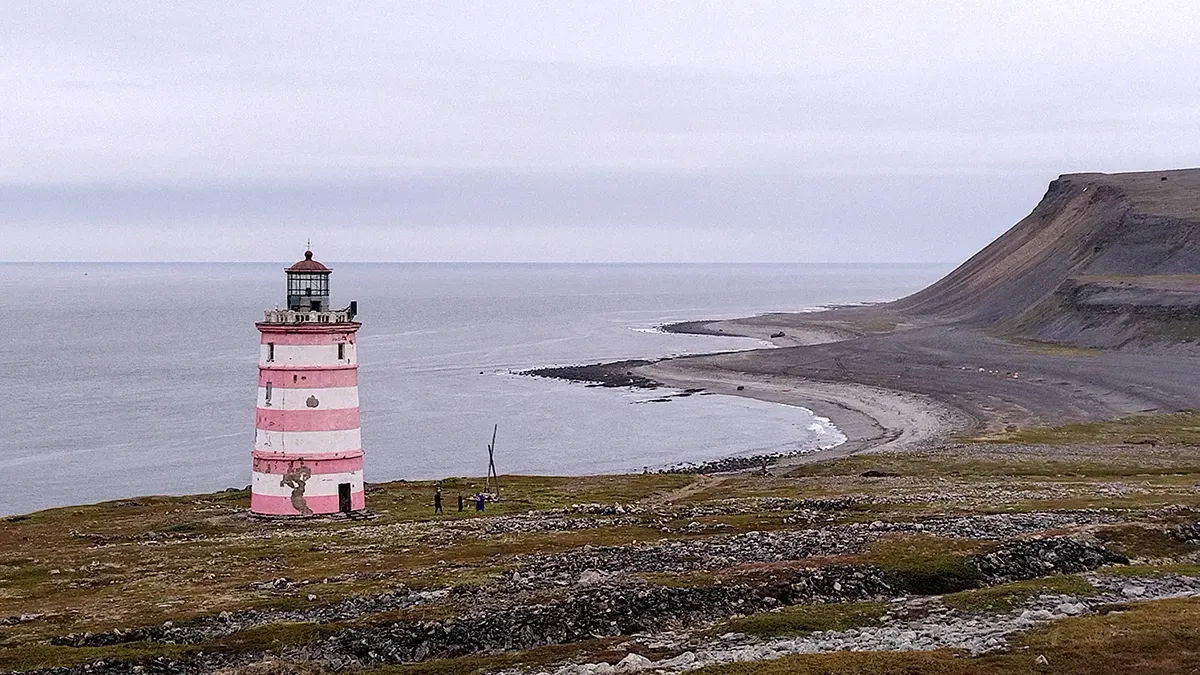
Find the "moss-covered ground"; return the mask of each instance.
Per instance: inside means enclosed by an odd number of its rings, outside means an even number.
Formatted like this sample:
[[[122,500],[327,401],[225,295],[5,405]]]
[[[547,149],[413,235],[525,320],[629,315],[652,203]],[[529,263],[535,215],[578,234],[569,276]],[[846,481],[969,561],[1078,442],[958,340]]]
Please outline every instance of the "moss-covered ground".
[[[0,618],[28,616],[0,627],[0,672],[117,659],[174,656],[191,651],[258,653],[316,641],[344,626],[446,618],[460,612],[455,593],[434,604],[330,624],[291,622],[260,625],[204,644],[187,646],[139,643],[83,648],[48,645],[51,636],[195,621],[228,610],[313,608],[406,585],[416,589],[487,586],[516,567],[522,555],[758,530],[796,529],[841,523],[912,520],[943,514],[1001,513],[1086,508],[1108,508],[1121,522],[1094,529],[1095,537],[1142,564],[1142,571],[1197,569],[1197,547],[1172,537],[1169,530],[1200,505],[1200,421],[1192,413],[1026,432],[1021,443],[963,443],[905,455],[862,455],[800,467],[785,476],[636,475],[581,477],[502,476],[503,498],[481,514],[453,511],[455,494],[469,495],[483,487],[479,479],[449,478],[440,483],[450,508],[445,515],[432,514],[433,482],[397,482],[369,486],[370,520],[260,521],[247,516],[247,492],[141,498],[49,510],[0,520]],[[946,654],[829,655],[712,672],[1031,672],[1032,655],[1042,653],[1071,673],[1080,651],[1100,649],[1135,672],[1154,672],[1153,643],[1180,648],[1177,663],[1193,663],[1195,646],[1196,604],[1182,601],[1141,606],[1101,617],[1085,617],[1024,638],[1027,650],[970,660]],[[928,536],[886,536],[855,553],[798,564],[873,564],[914,592],[947,593],[946,602],[965,609],[997,612],[1040,590],[1059,592],[1082,588],[1079,577],[1062,577],[982,590],[964,560],[995,543]],[[766,635],[870,622],[874,610],[869,604],[789,609],[769,616],[743,618],[734,630]],[[556,659],[590,645],[566,645],[532,653],[510,653],[390,667],[380,673],[470,673]],[[770,505],[770,497],[809,498],[852,497],[852,505],[803,518]],[[644,574],[641,581],[664,585],[710,585],[747,570]],[[628,516],[552,511],[583,503],[638,505],[654,512]],[[282,577],[291,582],[277,589],[264,583]],[[1108,643],[1090,638],[1089,629],[1111,637]],[[1115,645],[1129,651],[1118,659]]]

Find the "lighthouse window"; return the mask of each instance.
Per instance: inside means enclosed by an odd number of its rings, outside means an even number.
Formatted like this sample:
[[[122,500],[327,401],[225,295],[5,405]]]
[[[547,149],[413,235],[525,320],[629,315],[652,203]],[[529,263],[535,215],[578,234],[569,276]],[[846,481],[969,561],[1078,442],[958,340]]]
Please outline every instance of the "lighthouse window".
[[[338,360],[343,360],[345,357],[345,344],[340,342],[337,346]]]
[[[271,406],[272,390],[272,383],[268,381],[265,385],[265,406]]]
[[[268,351],[266,360],[269,362],[273,362],[275,359],[275,347],[274,343],[267,343]]]

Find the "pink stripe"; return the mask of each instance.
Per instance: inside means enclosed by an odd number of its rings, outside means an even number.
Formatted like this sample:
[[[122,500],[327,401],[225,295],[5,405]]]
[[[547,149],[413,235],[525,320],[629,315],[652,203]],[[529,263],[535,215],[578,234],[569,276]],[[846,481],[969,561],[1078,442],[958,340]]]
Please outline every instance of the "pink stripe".
[[[355,343],[355,336],[353,331],[344,331],[336,333],[281,333],[263,332],[260,339],[261,344],[273,343],[279,345],[327,345],[339,343]]]
[[[251,512],[268,515],[301,515],[292,505],[289,497],[251,494]],[[314,514],[330,514],[339,512],[339,499],[337,495],[304,497],[305,503]],[[351,509],[356,511],[365,508],[364,491],[351,492]]]
[[[259,456],[253,458],[253,472],[273,474],[281,476],[291,471],[300,465],[308,467],[313,475],[320,474],[346,473],[363,470],[363,459],[361,453],[357,456],[352,457],[322,460],[307,457],[302,459],[297,458],[291,459],[268,458]]]
[[[336,335],[353,334],[361,327],[361,323],[325,324],[316,323],[290,324],[257,323],[256,326],[262,334],[275,336],[292,335],[311,335],[332,334]]]
[[[357,386],[357,367],[353,366],[336,369],[287,369],[275,367],[260,367],[258,387],[265,387],[269,381],[273,387],[286,388],[311,388],[316,389],[325,388]]]
[[[348,365],[344,363],[336,363],[329,365],[298,365],[292,366],[282,365],[258,366],[261,368],[290,373],[309,370],[316,371],[324,371],[348,369],[356,369],[358,365],[354,364]]]
[[[251,457],[258,459],[283,460],[305,460],[324,461],[360,457],[364,454],[362,449],[356,449],[343,451],[323,453],[274,452],[266,450],[254,449]]]
[[[360,426],[359,408],[320,410],[289,410],[262,408],[256,409],[256,429],[275,431],[336,431],[356,429]]]

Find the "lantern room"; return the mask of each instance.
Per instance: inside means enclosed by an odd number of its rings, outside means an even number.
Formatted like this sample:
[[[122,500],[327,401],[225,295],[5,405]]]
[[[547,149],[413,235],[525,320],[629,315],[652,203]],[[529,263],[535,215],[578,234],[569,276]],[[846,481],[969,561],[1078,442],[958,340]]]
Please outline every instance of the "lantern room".
[[[322,312],[329,311],[329,277],[332,270],[314,259],[311,250],[305,251],[304,258],[285,270],[287,278],[287,308],[294,311],[315,311]]]

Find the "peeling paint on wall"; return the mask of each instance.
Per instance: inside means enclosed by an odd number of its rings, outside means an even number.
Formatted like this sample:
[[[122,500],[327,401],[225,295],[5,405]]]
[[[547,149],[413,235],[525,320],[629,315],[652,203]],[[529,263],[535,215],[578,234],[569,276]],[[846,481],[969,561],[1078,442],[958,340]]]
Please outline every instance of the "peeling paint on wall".
[[[280,482],[280,487],[292,487],[290,499],[292,505],[302,516],[309,516],[313,515],[304,498],[306,484],[312,474],[310,468],[304,465],[300,465],[284,474]]]

